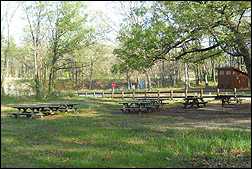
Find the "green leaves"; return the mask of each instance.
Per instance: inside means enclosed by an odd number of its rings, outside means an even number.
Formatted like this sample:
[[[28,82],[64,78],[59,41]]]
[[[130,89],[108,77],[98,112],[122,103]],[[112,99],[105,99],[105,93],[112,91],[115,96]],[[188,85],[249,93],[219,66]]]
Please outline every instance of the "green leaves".
[[[139,17],[145,21],[134,24],[127,23],[127,29],[122,30],[118,39],[120,42],[120,50],[115,51],[116,56],[124,61],[125,64],[134,69],[148,68],[152,66],[155,61],[161,59],[168,59],[166,54],[171,53],[173,58],[194,62],[200,62],[205,59],[210,58],[215,59],[223,55],[223,47],[227,50],[233,51],[236,56],[239,55],[239,46],[240,48],[242,43],[249,44],[251,40],[250,35],[251,37],[251,21],[246,17],[250,17],[251,6],[250,2],[212,1],[203,2],[199,1],[195,2],[191,1],[161,1],[157,2],[153,2],[149,8],[143,7],[132,9],[131,14]],[[201,45],[196,45],[195,41],[200,43],[211,37],[213,41],[211,45],[207,44]],[[178,49],[178,55],[176,56],[170,52],[175,49]],[[217,49],[218,46],[222,46],[222,49]]]

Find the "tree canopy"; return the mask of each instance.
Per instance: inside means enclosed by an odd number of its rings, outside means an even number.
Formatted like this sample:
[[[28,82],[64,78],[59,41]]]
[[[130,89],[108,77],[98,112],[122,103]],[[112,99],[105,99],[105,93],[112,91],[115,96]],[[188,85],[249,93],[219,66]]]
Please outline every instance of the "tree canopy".
[[[207,58],[217,58],[226,54],[239,57],[243,57],[249,74],[249,79],[251,79],[251,7],[251,3],[246,1],[160,1],[151,3],[150,7],[144,6],[131,9],[131,15],[144,18],[143,22],[136,24],[129,23],[128,29],[123,29],[118,39],[122,45],[115,50],[115,54],[124,61],[123,64],[126,64],[135,69],[142,67],[151,67],[155,61],[168,59],[181,60],[188,62],[198,63]],[[168,54],[175,50],[178,51],[170,57]],[[203,43],[208,39],[212,39],[211,43]]]

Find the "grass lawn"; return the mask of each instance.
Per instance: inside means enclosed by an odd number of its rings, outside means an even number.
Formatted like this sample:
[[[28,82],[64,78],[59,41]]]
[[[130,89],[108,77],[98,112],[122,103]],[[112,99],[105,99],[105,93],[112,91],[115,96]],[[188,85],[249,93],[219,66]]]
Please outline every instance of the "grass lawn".
[[[179,117],[160,117],[152,118],[144,113],[140,115],[127,113],[123,114],[117,109],[123,107],[116,102],[123,101],[119,99],[86,98],[78,97],[43,100],[29,100],[1,99],[1,168],[8,168],[106,168],[110,167],[117,168],[163,168],[170,167],[174,168],[189,167],[246,167],[251,168],[251,131],[244,130],[224,130],[200,128],[183,128],[177,129],[169,127],[178,120],[186,120]],[[77,106],[78,110],[74,113],[60,113],[56,115],[30,119],[23,117],[16,119],[9,113],[18,111],[10,107],[16,105],[25,105],[53,103],[62,103],[60,102],[81,103]],[[165,107],[174,106],[178,103],[172,102]],[[162,118],[166,118],[167,123],[161,123]]]

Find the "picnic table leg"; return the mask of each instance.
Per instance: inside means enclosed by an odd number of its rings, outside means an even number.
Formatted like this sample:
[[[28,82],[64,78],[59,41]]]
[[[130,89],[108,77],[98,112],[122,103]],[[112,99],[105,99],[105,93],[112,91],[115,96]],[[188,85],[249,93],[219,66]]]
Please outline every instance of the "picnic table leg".
[[[21,108],[18,108],[18,110],[17,114],[14,114],[16,119],[19,117],[18,113],[20,113]]]
[[[24,108],[23,111],[23,113],[26,113],[27,111],[26,112],[27,108]],[[30,118],[31,115],[26,115],[27,118]]]
[[[150,103],[149,107],[150,105],[149,109],[147,104],[146,107],[147,105],[147,110],[150,112],[153,106],[155,110],[157,107],[155,106],[155,102],[152,103]]]
[[[127,104],[127,108],[128,108],[133,104],[130,105],[129,106],[127,102],[126,106]],[[130,113],[130,109],[126,109],[128,110],[128,113]]]
[[[14,114],[16,119],[20,116],[18,114]]]
[[[197,107],[199,108],[200,106],[199,107],[199,102],[200,101],[196,100]]]
[[[187,99],[184,105],[184,107],[185,109],[188,103],[188,100]]]
[[[70,106],[67,106],[67,111],[72,111],[73,110],[73,106],[72,105],[68,105]]]
[[[196,102],[195,101],[194,99],[191,103],[191,107],[193,107]]]
[[[125,110],[125,104],[123,104],[123,107],[122,112],[126,111]]]
[[[140,109],[139,110],[139,114],[140,116],[141,112],[142,107],[140,103],[139,105]]]
[[[38,110],[41,108],[36,108],[33,110],[37,110],[38,113],[41,118],[43,118],[42,114],[44,114],[40,111]],[[35,111],[34,114],[35,116]]]

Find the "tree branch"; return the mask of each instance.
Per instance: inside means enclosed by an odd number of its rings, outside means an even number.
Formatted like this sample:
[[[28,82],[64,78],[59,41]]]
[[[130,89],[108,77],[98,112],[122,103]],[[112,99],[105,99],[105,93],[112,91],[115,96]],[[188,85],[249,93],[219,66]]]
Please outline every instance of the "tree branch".
[[[179,55],[180,56],[175,57],[176,60],[178,60],[183,56],[189,53],[200,52],[202,52],[210,50],[215,48],[221,45],[219,44],[221,43],[218,43],[214,45],[206,48],[201,49],[193,48],[192,50],[186,51]]]

